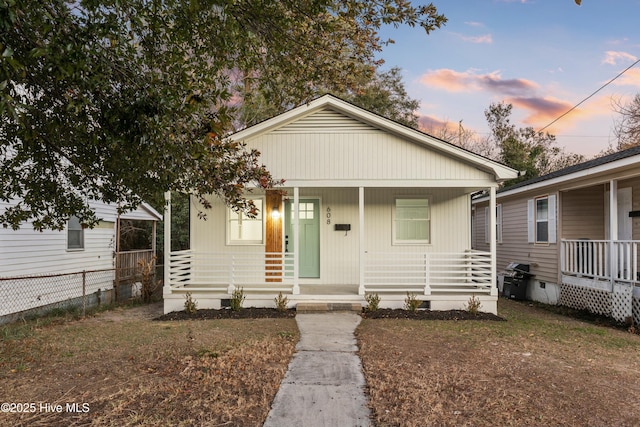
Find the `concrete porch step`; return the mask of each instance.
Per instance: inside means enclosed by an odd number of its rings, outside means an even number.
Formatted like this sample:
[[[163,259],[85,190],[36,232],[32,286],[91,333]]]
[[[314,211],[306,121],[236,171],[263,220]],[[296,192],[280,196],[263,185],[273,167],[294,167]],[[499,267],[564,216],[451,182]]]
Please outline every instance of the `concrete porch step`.
[[[362,305],[359,303],[347,303],[325,302],[300,302],[296,304],[296,313],[318,313],[336,311],[349,311],[358,312],[358,313],[362,311]]]

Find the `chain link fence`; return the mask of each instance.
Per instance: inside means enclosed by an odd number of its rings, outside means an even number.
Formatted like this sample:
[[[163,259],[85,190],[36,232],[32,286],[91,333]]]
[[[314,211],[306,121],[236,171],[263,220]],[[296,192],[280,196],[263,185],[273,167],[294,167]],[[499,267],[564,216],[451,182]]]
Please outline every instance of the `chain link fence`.
[[[113,269],[95,270],[61,274],[51,274],[11,277],[0,277],[0,324],[12,322],[22,318],[41,315],[56,309],[81,309],[84,316],[87,308],[107,303],[120,302],[142,297],[142,273],[134,274]],[[154,291],[161,288],[154,273],[149,279]],[[116,289],[116,279],[119,283]],[[126,280],[121,279],[126,276]]]

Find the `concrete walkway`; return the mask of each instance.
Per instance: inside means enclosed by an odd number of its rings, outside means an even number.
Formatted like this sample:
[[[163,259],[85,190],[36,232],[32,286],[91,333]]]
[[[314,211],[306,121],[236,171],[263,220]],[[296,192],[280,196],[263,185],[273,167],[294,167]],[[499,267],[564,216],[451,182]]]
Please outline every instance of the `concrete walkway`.
[[[361,319],[357,314],[348,312],[331,312],[312,314],[297,314],[296,318],[300,334],[300,340],[273,404],[264,426],[273,427],[367,426],[371,426],[370,415],[364,390],[365,383],[360,360],[356,353],[357,345],[354,332]]]

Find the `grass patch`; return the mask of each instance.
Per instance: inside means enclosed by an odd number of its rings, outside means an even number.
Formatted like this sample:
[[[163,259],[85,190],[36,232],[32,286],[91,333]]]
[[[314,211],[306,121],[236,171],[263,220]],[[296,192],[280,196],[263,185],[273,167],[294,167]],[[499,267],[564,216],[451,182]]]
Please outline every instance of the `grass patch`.
[[[192,320],[165,322],[127,317],[130,310],[117,310],[112,313],[80,320],[62,320],[46,325],[26,322],[24,330],[14,327],[0,343],[0,377],[5,401],[24,402],[45,402],[64,405],[68,402],[88,403],[89,413],[59,413],[0,414],[0,425],[31,425],[162,426],[185,425],[262,425],[299,337],[294,319]]]
[[[640,392],[640,361],[636,356],[640,350],[640,336],[619,330],[587,323],[560,315],[526,303],[500,299],[498,312],[507,322],[445,321],[425,321],[382,319],[364,319],[356,331],[375,424],[381,426],[394,425],[411,426],[434,425],[442,426],[601,425],[633,426],[640,417],[636,397]],[[605,389],[608,398],[601,399]]]

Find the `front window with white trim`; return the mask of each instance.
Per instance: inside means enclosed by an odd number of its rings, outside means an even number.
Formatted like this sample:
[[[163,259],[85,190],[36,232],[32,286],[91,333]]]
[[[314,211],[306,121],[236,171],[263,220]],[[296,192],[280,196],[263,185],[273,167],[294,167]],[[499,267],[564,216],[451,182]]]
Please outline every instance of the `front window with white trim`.
[[[264,243],[263,199],[254,199],[253,202],[257,210],[256,216],[252,218],[244,212],[237,212],[230,208],[227,208],[227,243],[231,245],[259,245]]]
[[[396,244],[426,244],[430,243],[430,204],[428,198],[395,198],[393,221],[393,242]]]

